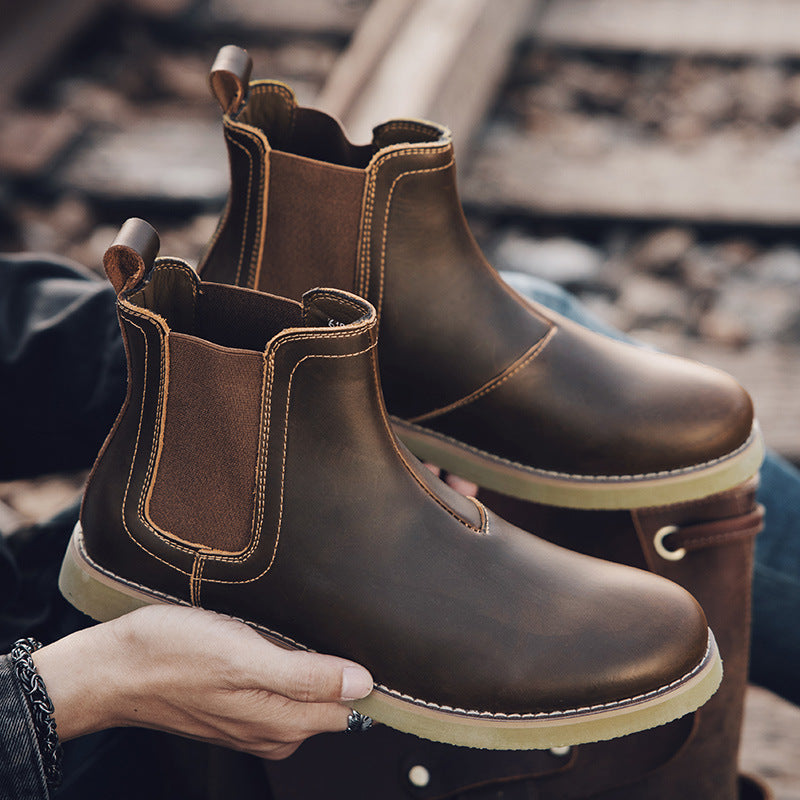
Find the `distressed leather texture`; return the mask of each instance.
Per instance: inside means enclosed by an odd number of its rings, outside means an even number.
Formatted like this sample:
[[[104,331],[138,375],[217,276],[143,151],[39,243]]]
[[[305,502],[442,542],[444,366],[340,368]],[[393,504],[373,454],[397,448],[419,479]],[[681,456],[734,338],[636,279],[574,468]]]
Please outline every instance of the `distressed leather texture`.
[[[708,641],[706,619],[692,597],[671,582],[647,573],[572,553],[508,524],[476,502],[449,489],[414,459],[395,439],[382,404],[375,349],[377,322],[372,305],[337,289],[308,292],[300,303],[230,286],[205,284],[183,263],[162,258],[144,282],[121,296],[118,309],[129,361],[129,396],[90,476],[82,510],[85,547],[93,562],[123,582],[251,621],[284,641],[355,659],[371,670],[378,683],[426,703],[504,714],[549,712],[615,701],[660,689],[700,664]],[[235,494],[221,499],[208,484],[233,454],[246,462],[225,480]],[[214,409],[192,415],[175,400],[195,394]],[[209,370],[236,384],[229,393],[208,394]],[[206,481],[192,481],[177,472],[190,459],[203,466]],[[169,494],[178,486],[183,495],[170,505]],[[222,506],[208,513],[210,498]]]
[[[755,501],[755,482],[749,482],[732,491],[690,503],[632,511],[578,511],[527,503],[481,491],[480,498],[518,524],[544,532],[554,543],[655,571],[687,587],[700,601],[716,634],[726,669],[720,689],[699,711],[664,726],[614,740],[572,747],[567,753],[544,751],[501,753],[471,750],[428,742],[382,727],[365,736],[322,735],[307,741],[290,759],[265,765],[276,800],[308,800],[322,796],[355,800],[457,799],[462,800],[673,800],[768,800],[770,793],[751,778],[737,775],[737,757],[747,676],[752,543],[762,524],[762,513]],[[678,544],[687,548],[685,559],[669,563],[660,557],[652,544],[656,532],[667,524],[679,528],[667,541],[671,548]],[[426,768],[428,783],[414,786],[410,777],[414,766]]]
[[[199,269],[206,279],[262,289],[297,299],[308,289],[324,284],[360,294],[375,305],[381,323],[379,345],[383,391],[390,414],[510,462],[572,476],[641,476],[695,467],[733,453],[748,440],[754,420],[750,397],[732,378],[714,369],[608,340],[524,299],[506,286],[486,261],[467,226],[457,192],[453,142],[442,126],[410,120],[394,120],[376,128],[370,145],[350,144],[336,121],[321,112],[298,106],[290,88],[274,81],[252,81],[246,105],[222,118],[233,180],[227,209]]]

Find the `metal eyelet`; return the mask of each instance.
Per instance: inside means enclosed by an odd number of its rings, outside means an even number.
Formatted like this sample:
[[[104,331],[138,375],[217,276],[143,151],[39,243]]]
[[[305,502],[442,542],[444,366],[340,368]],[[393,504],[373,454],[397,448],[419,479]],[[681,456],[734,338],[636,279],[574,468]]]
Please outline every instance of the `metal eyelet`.
[[[680,548],[673,550],[668,549],[664,543],[665,538],[671,534],[678,532],[679,528],[675,525],[668,525],[661,528],[655,533],[653,542],[656,552],[664,559],[670,561],[679,561],[683,559],[687,552],[685,548]]]

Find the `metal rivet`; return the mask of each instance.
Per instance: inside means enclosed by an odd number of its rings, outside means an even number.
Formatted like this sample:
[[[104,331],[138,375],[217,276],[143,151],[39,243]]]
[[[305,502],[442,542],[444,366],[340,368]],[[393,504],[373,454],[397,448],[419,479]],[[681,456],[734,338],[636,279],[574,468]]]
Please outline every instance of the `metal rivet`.
[[[562,757],[569,755],[571,752],[571,746],[556,746],[550,748],[550,752],[555,756]]]
[[[659,529],[654,536],[654,546],[657,553],[664,559],[670,561],[678,561],[684,558],[687,552],[685,548],[679,548],[675,550],[668,549],[664,543],[664,539],[671,534],[678,532],[678,526],[672,525],[668,525]]]
[[[430,774],[427,768],[422,765],[415,765],[409,770],[408,779],[413,786],[421,788],[426,787],[430,781]]]

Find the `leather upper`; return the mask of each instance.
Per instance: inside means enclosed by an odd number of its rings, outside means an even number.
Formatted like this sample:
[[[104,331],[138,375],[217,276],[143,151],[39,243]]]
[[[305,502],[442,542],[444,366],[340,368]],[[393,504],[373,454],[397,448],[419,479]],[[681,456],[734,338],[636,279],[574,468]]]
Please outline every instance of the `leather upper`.
[[[119,578],[183,601],[242,617],[301,645],[355,659],[370,669],[380,685],[425,703],[492,713],[544,713],[607,703],[658,690],[698,667],[707,646],[706,619],[690,595],[664,579],[561,549],[515,527],[438,481],[397,442],[386,419],[377,372],[375,312],[367,302],[338,290],[315,290],[298,303],[241,289],[202,283],[180,262],[161,260],[144,283],[119,298],[119,313],[129,358],[129,394],[90,478],[81,515],[88,557]],[[234,452],[245,461],[228,486],[213,515],[204,510],[220,488],[208,486]],[[207,370],[224,370],[241,385],[230,396],[206,394]],[[213,414],[186,414],[173,398],[195,394],[213,406]],[[206,481],[183,481],[174,473],[189,458],[204,466]],[[254,395],[240,416],[242,386]],[[183,496],[170,503],[168,488],[180,485]]]
[[[241,111],[223,118],[231,161],[232,185],[228,209],[200,269],[205,277],[296,297],[316,285],[330,285],[360,294],[375,304],[380,322],[380,358],[383,389],[389,413],[493,456],[536,469],[578,476],[643,476],[703,465],[733,453],[746,444],[754,423],[750,396],[732,379],[715,370],[673,357],[617,343],[579,328],[539,305],[524,300],[504,284],[483,257],[467,226],[457,193],[453,147],[449,132],[440,126],[412,120],[395,120],[376,128],[371,145],[351,145],[336,121],[320,112],[298,106],[289,88],[273,81],[252,82],[248,101]]]

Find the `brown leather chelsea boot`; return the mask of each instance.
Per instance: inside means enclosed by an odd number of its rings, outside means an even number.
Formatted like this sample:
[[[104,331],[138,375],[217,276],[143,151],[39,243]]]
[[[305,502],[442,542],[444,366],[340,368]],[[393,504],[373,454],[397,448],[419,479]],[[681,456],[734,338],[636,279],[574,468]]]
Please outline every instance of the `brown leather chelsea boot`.
[[[316,285],[332,286],[359,294],[374,304],[380,323],[380,356],[383,391],[397,434],[415,454],[487,488],[543,503],[580,508],[631,508],[680,502],[732,488],[756,473],[764,454],[749,395],[728,375],[696,363],[611,341],[520,297],[502,281],[480,252],[465,221],[457,192],[452,138],[445,127],[416,120],[396,120],[376,127],[372,143],[358,147],[348,141],[336,120],[317,110],[298,106],[289,87],[269,80],[248,83],[251,61],[243,49],[223,47],[211,73],[212,88],[221,105],[233,181],[228,204],[199,270],[205,279],[260,289],[296,299]]]
[[[358,710],[403,731],[454,744],[497,749],[541,748],[608,738],[665,723],[698,707],[715,691],[721,676],[721,660],[701,609],[686,591],[659,576],[570,552],[505,523],[476,500],[461,496],[439,481],[398,443],[387,420],[378,378],[376,313],[371,303],[337,289],[313,289],[299,302],[232,286],[202,282],[184,261],[154,258],[158,239],[143,220],[130,220],[105,255],[104,267],[118,294],[118,313],[128,358],[129,382],[125,403],[90,475],[79,522],[64,560],[59,586],[69,601],[95,619],[106,620],[150,602],[195,605],[239,617],[282,646],[330,652],[364,663],[377,681],[371,696],[354,704]]]

